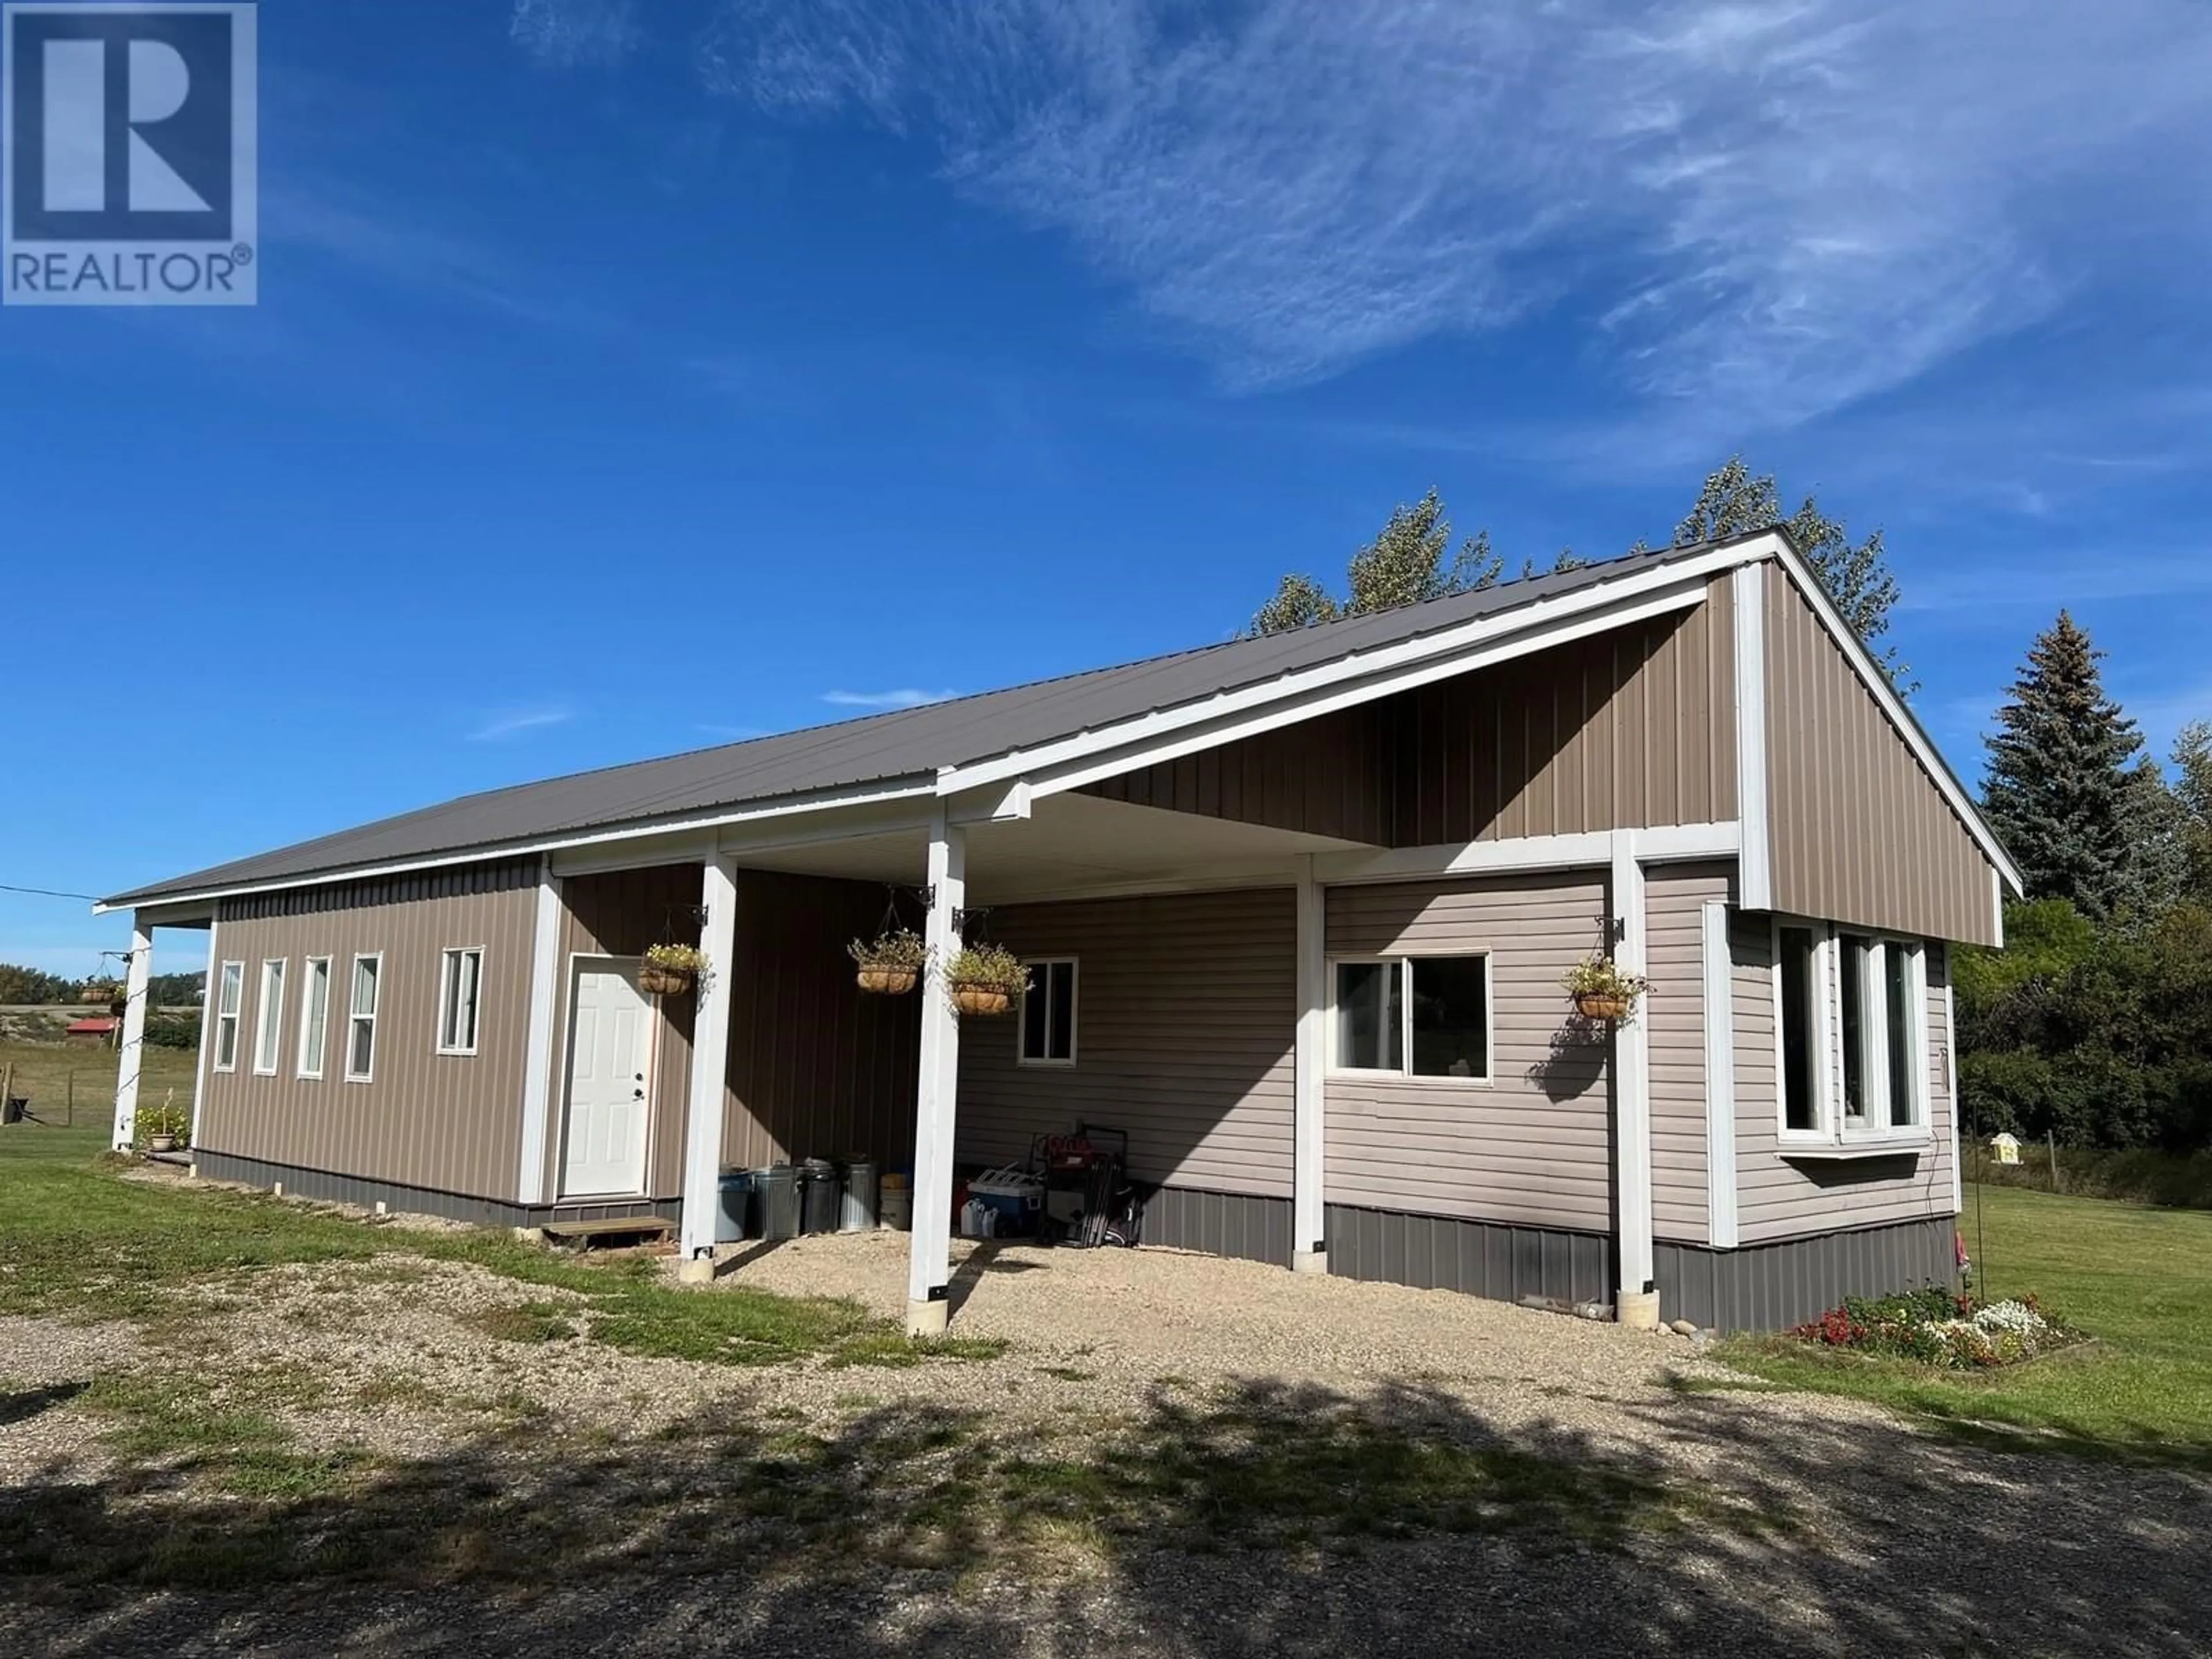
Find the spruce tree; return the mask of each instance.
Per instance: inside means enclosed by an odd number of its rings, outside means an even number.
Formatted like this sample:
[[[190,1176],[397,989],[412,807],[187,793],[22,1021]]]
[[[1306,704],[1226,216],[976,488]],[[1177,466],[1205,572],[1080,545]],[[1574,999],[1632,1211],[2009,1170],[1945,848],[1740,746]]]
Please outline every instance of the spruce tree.
[[[2064,898],[2092,917],[2105,918],[2130,896],[2136,884],[2130,860],[2130,830],[2141,823],[2140,778],[2131,775],[2131,764],[2142,745],[2137,728],[2104,692],[2098,662],[2104,654],[2063,611],[2052,627],[2035,640],[1986,746],[1990,753],[1984,798],[1986,815],[2023,872],[2027,898]]]

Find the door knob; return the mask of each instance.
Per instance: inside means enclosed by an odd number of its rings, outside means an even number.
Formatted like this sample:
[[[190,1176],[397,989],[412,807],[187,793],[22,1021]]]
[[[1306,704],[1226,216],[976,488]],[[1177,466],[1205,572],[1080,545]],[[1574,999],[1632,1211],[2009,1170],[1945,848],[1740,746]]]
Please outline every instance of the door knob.
[[[641,1087],[634,1091],[634,1098],[642,1100],[645,1097],[645,1091]]]

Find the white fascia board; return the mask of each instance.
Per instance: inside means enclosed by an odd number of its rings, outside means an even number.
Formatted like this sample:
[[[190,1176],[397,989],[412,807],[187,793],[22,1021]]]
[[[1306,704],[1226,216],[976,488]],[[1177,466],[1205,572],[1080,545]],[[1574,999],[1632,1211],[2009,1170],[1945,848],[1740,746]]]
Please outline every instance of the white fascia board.
[[[94,915],[152,907],[165,909],[209,904],[216,900],[265,892],[300,890],[539,854],[551,854],[697,830],[713,830],[800,817],[888,801],[930,799],[936,792],[930,781],[901,778],[844,790],[823,792],[649,821],[632,821],[592,830],[526,838],[404,860],[368,863],[168,896],[136,906],[128,900],[95,904]]]
[[[1764,554],[1768,538],[1692,557],[1613,582],[1534,601],[1527,606],[1369,652],[1354,653],[1194,702],[1181,704],[1040,746],[945,770],[938,785],[942,794],[1021,777],[1038,793],[1059,793],[1124,772],[1328,714],[1334,710],[1702,603],[1711,575]]]
[[[1376,853],[1351,852],[1316,855],[1316,878],[1331,886],[1605,866],[1613,859],[1616,836],[1608,830],[1407,848]],[[1735,856],[1741,844],[1740,824],[1732,821],[1635,830],[1635,858],[1644,864]]]
[[[1862,682],[1916,757],[1923,769],[1990,862],[2017,894],[2023,891],[2023,878],[1948,765],[1834,605],[1804,559],[1784,538],[1777,537],[1775,555],[1803,597],[1823,623]]]

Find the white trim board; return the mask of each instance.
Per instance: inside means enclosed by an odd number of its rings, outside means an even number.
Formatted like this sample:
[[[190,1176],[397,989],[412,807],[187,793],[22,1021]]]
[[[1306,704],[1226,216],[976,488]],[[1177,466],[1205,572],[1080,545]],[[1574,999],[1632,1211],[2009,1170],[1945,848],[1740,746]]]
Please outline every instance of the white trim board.
[[[1769,826],[1768,743],[1766,713],[1767,665],[1764,565],[1740,565],[1731,574],[1738,817],[1742,828],[1741,898],[1744,908],[1757,910],[1771,909],[1771,848]]]
[[[1471,876],[1609,865],[1620,836],[1633,836],[1636,860],[1644,864],[1735,856],[1741,846],[1741,828],[1735,821],[1616,831],[1607,830],[1399,848],[1382,852],[1315,854],[1316,878],[1331,886],[1413,879]]]
[[[1708,1242],[1715,1249],[1734,1249],[1741,1243],[1737,1170],[1733,956],[1729,932],[1729,907],[1725,900],[1707,900],[1702,906],[1703,1032],[1707,1118]]]

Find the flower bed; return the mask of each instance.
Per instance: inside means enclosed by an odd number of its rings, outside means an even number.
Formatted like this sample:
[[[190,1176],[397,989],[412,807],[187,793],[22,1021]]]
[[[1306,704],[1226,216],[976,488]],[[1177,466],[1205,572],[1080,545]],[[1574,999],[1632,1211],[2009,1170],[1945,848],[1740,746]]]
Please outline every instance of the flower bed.
[[[1908,1360],[1940,1369],[1976,1370],[2017,1364],[2085,1341],[2085,1334],[2042,1310],[2033,1296],[1978,1304],[1970,1297],[1930,1289],[1877,1299],[1855,1298],[1789,1333],[1796,1340],[1826,1348]]]

